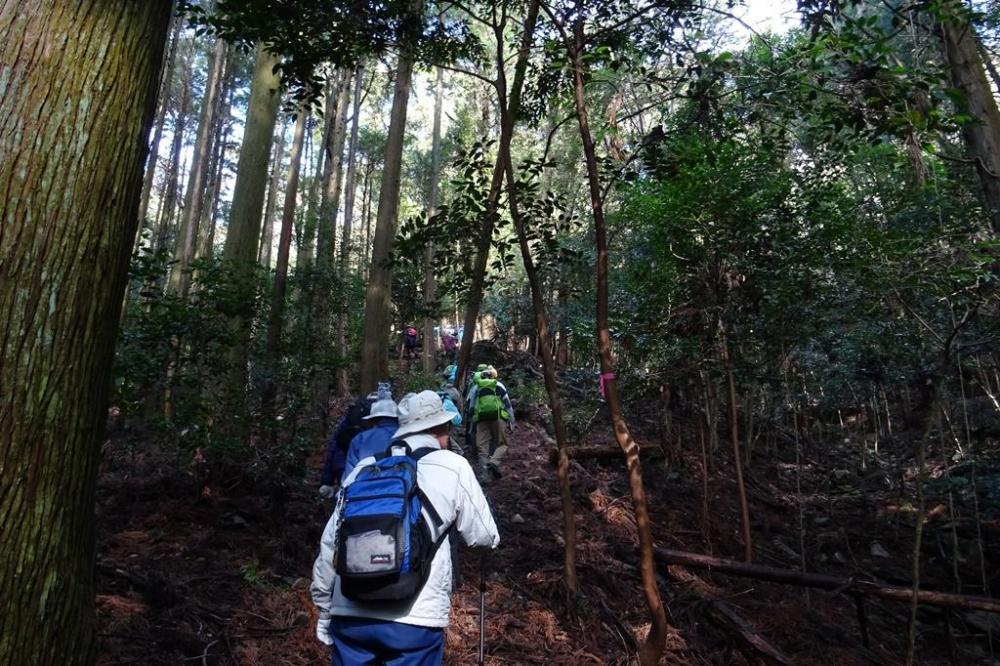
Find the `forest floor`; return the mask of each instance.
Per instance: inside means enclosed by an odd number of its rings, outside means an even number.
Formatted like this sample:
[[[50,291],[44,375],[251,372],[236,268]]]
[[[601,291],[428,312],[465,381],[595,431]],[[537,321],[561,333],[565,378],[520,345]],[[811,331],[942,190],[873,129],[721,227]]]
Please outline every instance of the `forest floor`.
[[[331,504],[315,495],[322,446],[306,460],[304,475],[255,484],[199,479],[197,465],[184,475],[166,454],[140,453],[108,440],[99,483],[98,522],[98,627],[101,664],[202,664],[283,665],[328,663],[328,652],[314,637],[315,613],[308,594],[311,566]],[[493,664],[630,664],[648,627],[637,567],[635,525],[620,457],[572,464],[582,600],[569,612],[561,581],[563,555],[560,502],[545,431],[525,420],[512,438],[503,478],[487,489],[501,528],[502,546],[487,559],[486,663]],[[905,653],[907,605],[875,602],[866,605],[871,648],[862,648],[855,604],[848,597],[691,570],[795,664],[901,664]],[[907,581],[914,520],[907,509],[873,474],[872,492],[861,493],[842,459],[848,453],[831,445],[821,460],[803,459],[801,480],[802,536],[810,569],[841,575],[868,574],[887,581]],[[659,546],[737,559],[741,551],[734,488],[722,448],[709,480],[708,513],[703,502],[700,450],[696,442],[644,461],[654,535]],[[771,454],[751,467],[749,483],[757,563],[796,569],[800,532],[794,460]],[[708,603],[687,588],[663,579],[660,584],[671,620],[664,664],[747,664],[730,632],[713,624]],[[994,648],[1000,651],[1000,626],[992,618],[922,610],[918,663],[991,663],[983,630],[994,622]],[[447,633],[446,664],[476,664],[479,640],[479,554],[464,550],[461,559],[462,582],[454,594],[452,621]],[[950,508],[929,504],[932,520],[925,535],[928,585],[953,590],[949,553],[966,518],[950,520]],[[995,515],[982,521],[990,574],[996,578],[1000,524]],[[960,562],[968,593],[976,593],[975,562]],[[611,446],[610,433],[596,430],[585,444]]]

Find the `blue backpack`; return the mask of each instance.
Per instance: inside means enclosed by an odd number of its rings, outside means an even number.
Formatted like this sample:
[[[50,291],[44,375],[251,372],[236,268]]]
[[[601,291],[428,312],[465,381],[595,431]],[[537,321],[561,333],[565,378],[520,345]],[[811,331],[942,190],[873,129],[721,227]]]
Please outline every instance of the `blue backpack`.
[[[426,581],[435,555],[449,530],[417,483],[417,465],[421,458],[440,449],[427,447],[413,452],[405,442],[395,440],[374,462],[360,469],[353,481],[343,489],[343,498],[334,564],[341,581],[341,592],[349,600],[366,603],[389,603],[409,601],[416,597]],[[424,516],[425,512],[441,535],[436,539]]]

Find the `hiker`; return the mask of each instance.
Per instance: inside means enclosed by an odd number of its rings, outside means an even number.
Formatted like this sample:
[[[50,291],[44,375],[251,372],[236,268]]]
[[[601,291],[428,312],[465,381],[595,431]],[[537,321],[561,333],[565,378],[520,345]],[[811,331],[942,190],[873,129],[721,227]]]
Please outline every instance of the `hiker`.
[[[507,450],[506,439],[507,431],[513,432],[515,428],[514,413],[506,386],[498,380],[496,370],[490,366],[475,373],[466,404],[466,413],[471,421],[477,455],[480,481],[485,484],[501,477],[499,465]]]
[[[338,424],[326,446],[326,457],[320,476],[320,483],[319,494],[325,498],[332,498],[335,488],[343,476],[349,446],[354,437],[365,429],[371,423],[365,419],[377,397],[377,393],[373,392],[367,396],[356,400],[349,408]]]
[[[450,361],[454,361],[456,354],[458,342],[453,330],[447,330],[441,337],[441,347],[446,359]]]
[[[443,381],[437,392],[442,401],[444,408],[448,411],[452,411],[456,414],[452,421],[454,428],[451,435],[451,448],[461,455],[465,456],[465,428],[458,427],[464,425],[463,409],[464,403],[461,393],[454,385],[454,381],[457,371],[457,366],[449,365],[443,372]]]
[[[417,358],[418,335],[419,335],[417,328],[411,324],[406,326],[404,330],[403,347],[403,357],[407,359],[413,359]]]
[[[447,449],[452,413],[445,411],[438,395],[431,390],[405,396],[398,405],[399,426],[390,452],[362,460],[346,478],[335,509],[326,526],[313,570],[311,597],[321,613],[317,625],[317,639],[331,647],[333,666],[361,664],[440,665],[443,659],[444,631],[449,622],[452,581],[451,535],[457,532],[468,546],[498,547],[499,533],[485,497],[467,460]],[[410,510],[416,502],[420,510]]]
[[[359,433],[351,440],[348,451],[342,479],[346,479],[360,460],[375,455],[384,451],[392,440],[398,426],[397,413],[397,404],[392,400],[389,384],[381,382],[377,395],[377,400],[372,404],[370,412],[364,419],[374,425]]]

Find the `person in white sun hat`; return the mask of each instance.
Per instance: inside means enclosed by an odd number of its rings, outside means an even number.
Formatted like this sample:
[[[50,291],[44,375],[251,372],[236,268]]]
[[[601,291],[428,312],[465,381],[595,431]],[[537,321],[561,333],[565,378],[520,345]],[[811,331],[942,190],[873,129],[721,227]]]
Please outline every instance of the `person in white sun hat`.
[[[398,426],[397,413],[397,404],[392,400],[390,385],[386,383],[379,383],[376,401],[372,404],[369,414],[363,418],[371,426],[359,433],[352,439],[348,449],[342,480],[348,477],[360,460],[384,452],[391,441]]]
[[[333,665],[367,664],[438,665],[443,662],[444,630],[449,623],[452,580],[451,533],[442,540],[432,560],[426,581],[413,599],[403,604],[359,603],[345,597],[333,563],[342,506],[339,502],[323,533],[320,553],[314,564],[311,596],[320,613],[316,636],[331,648]],[[416,469],[419,488],[440,518],[440,525],[452,526],[468,546],[496,548],[500,540],[496,524],[482,490],[470,465],[465,458],[447,449],[453,413],[445,410],[437,392],[427,390],[406,396],[398,404],[398,427],[392,442],[405,442],[414,454],[425,448],[438,449],[421,456]],[[373,456],[360,461],[343,483],[348,489],[363,468],[376,463]]]

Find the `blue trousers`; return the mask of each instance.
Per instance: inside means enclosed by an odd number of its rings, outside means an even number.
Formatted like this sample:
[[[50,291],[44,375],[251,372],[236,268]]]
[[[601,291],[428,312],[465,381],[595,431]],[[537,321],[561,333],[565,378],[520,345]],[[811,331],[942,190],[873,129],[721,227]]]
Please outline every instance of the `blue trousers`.
[[[332,666],[440,666],[443,658],[444,642],[444,630],[439,628],[428,628],[375,619],[340,617],[336,616],[332,618],[331,631],[333,640],[332,653]]]

